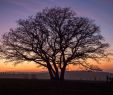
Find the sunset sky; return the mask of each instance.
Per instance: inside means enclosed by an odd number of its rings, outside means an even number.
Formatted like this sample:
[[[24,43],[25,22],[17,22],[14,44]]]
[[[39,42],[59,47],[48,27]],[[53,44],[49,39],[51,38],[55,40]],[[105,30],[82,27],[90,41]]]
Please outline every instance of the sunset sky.
[[[46,7],[50,7],[49,8],[57,6],[64,7],[69,7],[76,12],[78,16],[84,16],[89,18],[95,20],[95,22],[100,28],[102,32],[102,34],[105,38],[106,42],[108,42],[110,45],[110,49],[109,49],[113,54],[113,0],[0,0],[0,39],[2,35],[7,32],[8,32],[10,28],[12,28],[16,27],[16,21],[21,18],[22,19],[24,19],[28,17],[29,16],[35,15],[36,13],[40,11]],[[36,71],[45,70],[44,68],[42,69],[43,68],[38,69],[34,63],[29,63],[20,64],[16,66],[14,66],[11,64],[3,63],[3,60],[0,60],[0,72],[5,71]],[[100,64],[98,65],[105,71],[113,72],[113,61],[109,62],[105,61],[107,62],[102,62],[101,66]],[[70,70],[74,70],[74,67],[71,66]]]

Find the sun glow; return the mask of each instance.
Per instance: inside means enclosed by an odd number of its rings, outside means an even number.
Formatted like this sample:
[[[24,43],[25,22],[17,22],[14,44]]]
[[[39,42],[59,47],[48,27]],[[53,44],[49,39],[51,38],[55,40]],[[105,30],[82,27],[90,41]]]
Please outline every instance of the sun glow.
[[[14,65],[13,63],[9,62],[7,63],[2,60],[0,62],[0,72],[40,72],[47,71],[47,69],[43,67],[41,67],[36,64],[32,62],[24,62],[20,64]],[[110,61],[110,62],[106,60],[107,61],[103,61],[99,62],[102,64],[97,64],[96,62],[90,61],[90,63],[91,63],[98,66],[99,67],[104,71],[113,72],[113,68],[112,70],[113,66],[113,61]],[[72,66],[74,65],[69,65],[68,67],[67,65],[67,70],[70,71],[79,70],[83,70],[83,69],[80,65],[76,65]]]
[[[0,63],[0,72],[37,72],[46,71],[46,69],[42,67],[40,67],[36,64],[32,62],[25,62],[15,65],[13,63],[9,62],[7,63],[1,60]]]

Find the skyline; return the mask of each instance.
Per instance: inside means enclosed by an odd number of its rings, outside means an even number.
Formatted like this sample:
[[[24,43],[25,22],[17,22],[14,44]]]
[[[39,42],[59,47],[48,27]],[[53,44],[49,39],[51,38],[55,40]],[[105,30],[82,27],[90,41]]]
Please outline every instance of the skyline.
[[[100,30],[103,32],[101,32],[104,37],[106,41],[107,42],[111,45],[110,50],[113,51],[113,37],[112,39],[113,31],[113,26],[112,28],[113,22],[113,18],[112,20],[113,14],[112,10],[113,8],[113,0],[87,0],[87,2],[86,2],[83,0],[18,0],[0,0],[0,9],[1,13],[0,18],[0,36],[9,31],[10,28],[15,28],[16,26],[16,21],[19,19],[25,19],[29,16],[33,16],[38,12],[47,7],[51,8],[52,7],[56,6],[65,7],[69,7],[76,12],[78,16],[84,16],[89,18],[95,20],[95,22],[99,27],[100,25]],[[102,65],[104,64],[99,65],[102,67],[103,65],[104,70],[107,71],[113,72],[113,67],[112,63],[107,64],[106,62],[106,64]],[[0,68],[4,67],[7,71],[8,68],[13,68],[18,70],[18,69],[23,67],[22,63],[20,67],[13,67],[13,66],[8,64],[5,68],[4,66],[5,65],[1,63],[0,66]],[[32,70],[36,68],[35,65],[31,64],[32,65],[28,65],[29,66],[25,69]],[[26,67],[27,65],[27,64],[25,65]],[[31,67],[33,68],[30,68]]]

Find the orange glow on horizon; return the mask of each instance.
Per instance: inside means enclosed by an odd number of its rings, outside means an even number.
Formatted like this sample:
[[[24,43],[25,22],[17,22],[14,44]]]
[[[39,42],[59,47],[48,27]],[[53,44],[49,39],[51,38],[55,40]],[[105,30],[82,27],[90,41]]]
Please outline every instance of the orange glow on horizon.
[[[38,65],[32,62],[27,63],[29,62],[27,62],[21,63],[14,66],[14,64],[10,63],[3,63],[5,62],[1,60],[0,63],[0,72],[40,72],[47,71],[47,69],[42,67],[38,67]],[[111,62],[106,63],[108,62],[106,61],[102,61],[101,64],[99,64],[89,61],[92,63],[94,63],[94,65],[96,65],[100,67],[102,70],[103,68],[103,71],[113,72],[113,61]],[[79,66],[74,65],[76,66],[71,65],[69,66],[67,66],[67,70],[69,71],[80,70],[80,66],[78,65]]]
[[[32,62],[28,62],[30,63],[26,62],[15,65],[9,62],[10,63],[5,63],[2,61],[0,61],[0,72],[37,72],[46,71],[46,69],[42,67],[38,67],[38,65]]]

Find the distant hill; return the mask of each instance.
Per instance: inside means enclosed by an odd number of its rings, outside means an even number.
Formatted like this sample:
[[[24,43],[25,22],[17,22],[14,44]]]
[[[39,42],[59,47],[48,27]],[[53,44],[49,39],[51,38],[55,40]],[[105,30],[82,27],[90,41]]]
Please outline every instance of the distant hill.
[[[95,80],[100,81],[107,81],[105,80],[109,77],[113,78],[113,73],[103,72],[98,72],[84,71],[66,71],[65,75],[65,79],[68,80],[93,80],[97,81]],[[39,72],[41,73],[37,72],[39,73],[33,72],[28,72],[30,73],[26,72],[1,72],[0,74],[0,78],[19,78],[34,79],[49,79],[49,75],[48,72]]]
[[[106,81],[107,78],[110,77],[108,78],[112,77],[113,79],[113,73],[103,72],[98,72],[84,71],[73,71],[69,72],[66,72],[65,78],[71,80],[93,80],[97,81],[95,80],[99,81],[97,80],[102,81]]]

